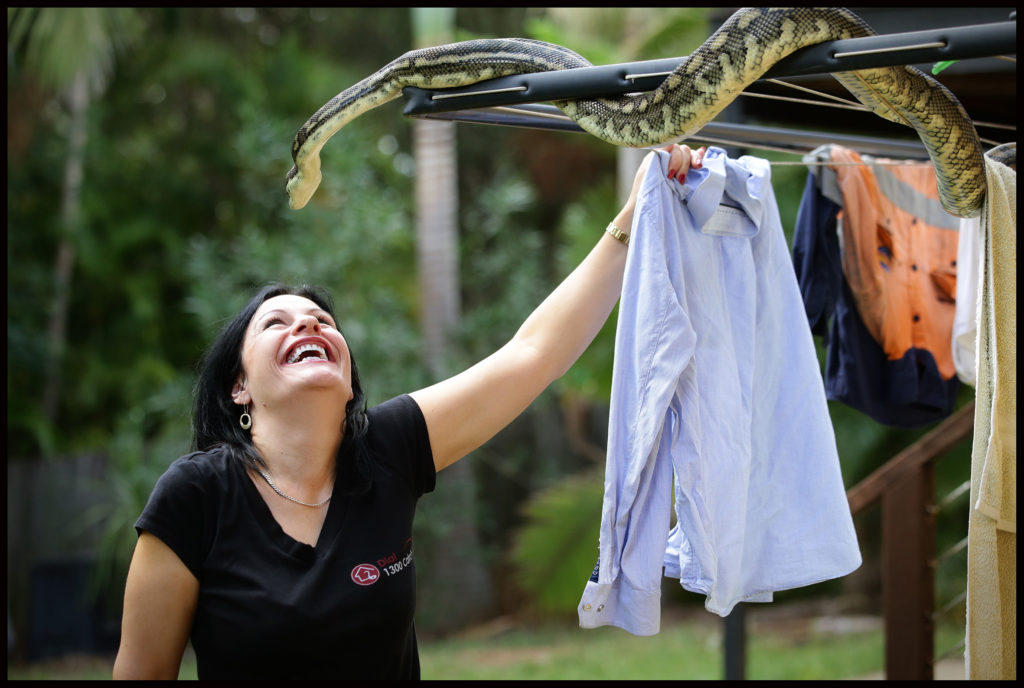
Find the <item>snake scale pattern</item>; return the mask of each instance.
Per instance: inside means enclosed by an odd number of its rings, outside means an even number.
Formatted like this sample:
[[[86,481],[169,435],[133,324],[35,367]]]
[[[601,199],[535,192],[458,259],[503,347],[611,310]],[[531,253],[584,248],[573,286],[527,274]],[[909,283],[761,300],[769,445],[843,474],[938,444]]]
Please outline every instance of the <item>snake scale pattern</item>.
[[[742,8],[735,13],[653,91],[610,98],[555,101],[555,105],[591,135],[618,146],[645,147],[681,141],[693,135],[781,59],[803,47],[827,41],[876,35],[865,22],[845,8]],[[481,39],[410,51],[328,101],[297,131],[292,148],[294,165],[285,177],[291,208],[303,208],[321,182],[320,151],[329,138],[352,119],[401,95],[404,86],[432,89],[459,87],[503,76],[592,66],[587,60],[567,48],[530,39]],[[915,128],[936,170],[939,198],[948,213],[961,217],[977,216],[984,198],[986,182],[982,146],[970,118],[953,94],[933,78],[908,65],[835,73],[834,77],[861,102],[881,117]]]

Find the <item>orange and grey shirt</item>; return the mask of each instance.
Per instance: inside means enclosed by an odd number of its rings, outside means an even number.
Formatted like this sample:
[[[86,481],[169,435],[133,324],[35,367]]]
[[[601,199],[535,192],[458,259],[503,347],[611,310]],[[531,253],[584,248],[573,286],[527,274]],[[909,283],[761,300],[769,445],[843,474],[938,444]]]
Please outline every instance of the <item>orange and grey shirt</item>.
[[[941,215],[933,196],[917,193],[920,186],[887,173],[892,167],[875,166],[880,175],[850,163],[831,165],[833,145],[826,145],[803,157],[811,166],[793,234],[793,261],[809,325],[827,347],[824,377],[827,398],[863,412],[876,421],[894,427],[915,428],[941,420],[954,410],[960,379],[941,375],[936,359],[950,355],[951,345],[947,339],[934,346],[936,354],[913,341],[932,342],[933,331],[926,326],[940,322],[939,332],[945,326],[945,265],[933,266],[926,251],[913,248],[928,237],[914,234],[924,224],[942,227],[948,223]],[[861,306],[844,274],[843,257],[851,267],[865,314],[873,318],[873,333],[861,318]],[[935,319],[927,309],[915,310],[909,292],[933,293],[929,306],[939,314]],[[844,197],[836,170],[843,170],[851,203],[850,212],[844,210]],[[860,160],[846,151],[836,156],[841,160]],[[882,347],[883,331],[890,335],[888,352]],[[857,194],[875,199],[867,202],[855,200]],[[935,230],[948,240],[948,230]],[[929,317],[922,327],[921,311]],[[850,249],[844,257],[840,244]]]
[[[955,315],[956,269],[959,220],[944,211],[938,198],[935,173],[931,165],[871,165],[890,161],[866,156],[833,144],[829,154],[836,174],[843,201],[840,217],[840,230],[842,269],[864,325],[891,361],[903,358],[911,348],[932,353],[942,379],[948,380],[956,375],[951,346],[952,326]]]

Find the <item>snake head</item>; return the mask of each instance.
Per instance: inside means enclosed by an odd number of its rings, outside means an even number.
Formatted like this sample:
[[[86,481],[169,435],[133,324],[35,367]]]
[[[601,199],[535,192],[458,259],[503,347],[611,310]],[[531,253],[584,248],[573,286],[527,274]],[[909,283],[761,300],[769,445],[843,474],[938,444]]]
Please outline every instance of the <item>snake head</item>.
[[[298,162],[289,171],[286,176],[286,189],[289,196],[289,204],[291,208],[297,210],[303,208],[308,202],[320,184],[322,179],[319,155],[306,156],[301,167]]]

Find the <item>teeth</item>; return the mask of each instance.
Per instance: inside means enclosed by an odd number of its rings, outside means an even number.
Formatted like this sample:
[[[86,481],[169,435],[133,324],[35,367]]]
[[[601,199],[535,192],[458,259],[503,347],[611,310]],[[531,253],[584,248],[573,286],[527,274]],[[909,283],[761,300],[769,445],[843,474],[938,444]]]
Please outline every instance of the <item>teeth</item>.
[[[313,351],[317,352],[318,356],[310,356],[305,360],[328,360],[325,349],[321,346],[316,344],[305,344],[294,349],[288,359],[287,363],[296,363],[304,352]]]

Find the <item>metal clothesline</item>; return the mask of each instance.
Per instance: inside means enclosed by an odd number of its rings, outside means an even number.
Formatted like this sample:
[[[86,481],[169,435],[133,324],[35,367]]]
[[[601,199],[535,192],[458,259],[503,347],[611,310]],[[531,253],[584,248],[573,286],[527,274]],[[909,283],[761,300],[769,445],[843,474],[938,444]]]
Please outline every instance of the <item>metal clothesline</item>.
[[[663,59],[509,76],[454,89],[423,89],[412,87],[404,88],[405,116],[572,132],[584,131],[555,106],[538,103],[564,99],[608,97],[653,90],[686,58],[678,57]],[[801,49],[775,64],[761,79],[771,81],[778,77],[811,75],[880,67],[1006,55],[1016,53],[1016,21],[1009,21],[830,41]],[[710,122],[690,139],[796,153],[806,152],[824,143],[837,143],[870,155],[925,159],[929,156],[922,143],[872,137],[819,133],[774,127],[718,122]]]

